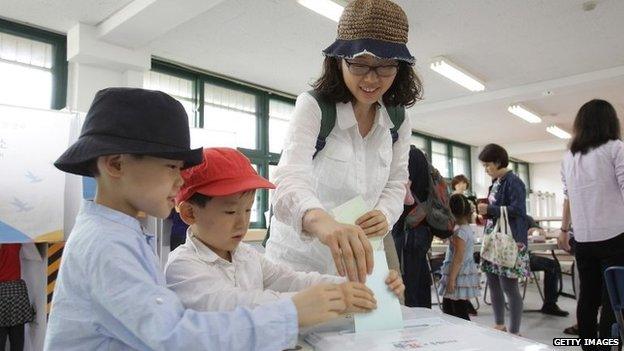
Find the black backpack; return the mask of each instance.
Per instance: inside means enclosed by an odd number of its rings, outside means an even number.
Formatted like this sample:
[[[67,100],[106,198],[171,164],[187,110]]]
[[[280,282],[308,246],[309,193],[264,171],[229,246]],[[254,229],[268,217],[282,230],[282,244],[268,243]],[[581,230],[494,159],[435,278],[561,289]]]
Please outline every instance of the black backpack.
[[[429,191],[429,196],[426,202],[426,221],[430,228],[432,234],[442,239],[445,239],[453,235],[455,224],[455,219],[449,207],[449,195],[448,186],[445,180],[436,169],[430,166]]]
[[[313,155],[313,160],[321,150],[323,150],[326,145],[326,139],[334,128],[336,121],[337,114],[336,109],[336,104],[330,101],[316,90],[307,91],[317,102],[321,111],[321,124],[315,147],[316,151]],[[394,126],[390,130],[393,145],[398,139],[398,131],[405,119],[405,110],[403,106],[391,106],[386,108],[388,114]],[[266,247],[266,243],[270,235],[270,226],[267,224],[267,232],[261,246]],[[272,207],[270,210],[270,216],[272,213]]]
[[[417,196],[414,196],[415,204],[409,207],[407,213],[404,218],[404,229],[408,229],[417,227],[423,223],[426,223],[432,234],[444,240],[454,234],[455,219],[450,210],[449,203],[449,195],[447,183],[437,170],[427,161],[427,197],[425,201],[420,201]]]

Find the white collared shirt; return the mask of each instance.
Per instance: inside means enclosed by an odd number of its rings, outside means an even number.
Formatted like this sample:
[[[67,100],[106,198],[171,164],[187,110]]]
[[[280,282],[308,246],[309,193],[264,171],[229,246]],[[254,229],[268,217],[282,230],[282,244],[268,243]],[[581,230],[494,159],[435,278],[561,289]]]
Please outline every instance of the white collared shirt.
[[[329,248],[302,231],[302,219],[306,211],[317,207],[328,211],[360,194],[369,208],[379,210],[386,216],[390,229],[402,213],[408,175],[407,168],[411,130],[408,115],[398,131],[399,139],[393,145],[390,129],[394,126],[385,108],[381,106],[377,111],[372,129],[364,138],[360,135],[353,108],[351,103],[336,103],[336,124],[326,140],[326,147],[313,159],[321,122],[321,113],[319,105],[309,93],[303,93],[298,97],[289,127],[278,167],[274,175],[275,190],[272,201],[274,216],[271,220],[270,237],[266,253],[267,257],[275,262],[285,263],[297,270],[337,274]]]
[[[289,298],[297,292],[315,284],[324,283],[344,283],[344,278],[313,273],[296,272],[288,267],[272,263],[250,245],[242,243],[232,252],[232,262],[223,259],[194,236],[189,227],[186,242],[170,253],[165,269],[167,286],[179,296],[185,307],[201,311],[228,311],[240,307],[247,307],[251,308],[284,298]]]
[[[612,140],[596,148],[590,150],[584,156],[580,152],[573,155],[569,150],[565,155],[562,164],[562,179],[564,187],[564,193],[569,200],[575,240],[582,242],[592,242],[608,240],[624,232],[624,143],[619,140]]]
[[[81,208],[63,253],[46,331],[44,350],[58,351],[174,350],[282,350],[296,345],[298,329],[297,311],[292,301],[287,299],[264,305],[254,309],[238,308],[228,313],[202,312],[184,308],[178,296],[165,286],[165,279],[154,250],[155,236],[145,231],[136,218],[91,201],[83,201]]]

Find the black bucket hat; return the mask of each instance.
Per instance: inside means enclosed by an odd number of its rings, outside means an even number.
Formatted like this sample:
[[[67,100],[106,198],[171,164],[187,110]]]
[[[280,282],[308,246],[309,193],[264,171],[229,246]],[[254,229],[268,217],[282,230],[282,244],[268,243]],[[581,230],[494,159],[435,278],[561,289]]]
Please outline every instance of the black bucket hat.
[[[163,92],[134,88],[107,88],[97,93],[89,109],[78,140],[63,153],[54,164],[60,171],[86,176],[94,176],[89,169],[90,162],[100,156],[119,154],[145,155],[184,161],[185,168],[199,164],[203,161],[202,148],[191,150],[190,145],[190,138],[187,114],[180,102]]]
[[[353,58],[363,54],[370,54],[382,59],[394,59],[406,62],[411,65],[416,61],[407,48],[409,26],[406,14],[400,6],[388,0],[352,0],[345,8],[339,22],[337,32],[337,38],[335,42],[323,51],[325,56],[341,58]]]

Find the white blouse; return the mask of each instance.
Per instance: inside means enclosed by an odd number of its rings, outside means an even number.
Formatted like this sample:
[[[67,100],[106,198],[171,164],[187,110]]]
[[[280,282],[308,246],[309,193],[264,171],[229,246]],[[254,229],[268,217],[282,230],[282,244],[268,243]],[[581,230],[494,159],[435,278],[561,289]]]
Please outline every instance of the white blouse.
[[[253,308],[283,298],[289,298],[297,292],[313,285],[321,283],[341,283],[346,280],[340,277],[324,275],[314,273],[296,272],[289,267],[272,263],[251,246],[241,243],[232,254],[232,263],[219,256],[195,237],[189,229],[186,242],[170,253],[165,269],[167,287],[176,293],[186,308],[202,311],[230,311],[239,306]]]
[[[571,219],[575,240],[582,242],[592,242],[608,240],[624,232],[624,143],[619,140],[613,140],[589,151],[584,156],[580,153],[572,154],[569,150],[565,155],[562,164],[562,179],[564,187],[564,193],[570,201]]]
[[[328,274],[336,274],[335,266],[329,249],[317,239],[302,231],[302,219],[307,210],[318,208],[328,211],[360,194],[370,209],[378,209],[386,216],[390,229],[402,213],[408,175],[407,169],[411,129],[408,115],[398,131],[399,139],[393,145],[390,129],[394,126],[384,106],[377,110],[373,126],[365,138],[360,135],[351,103],[336,103],[336,124],[327,139],[325,148],[313,159],[321,122],[321,112],[317,102],[309,93],[303,93],[298,97],[277,169],[274,175],[274,181],[277,186],[272,201],[274,215],[271,220],[270,233],[266,254],[268,258],[276,262],[288,264],[296,270],[313,271]]]

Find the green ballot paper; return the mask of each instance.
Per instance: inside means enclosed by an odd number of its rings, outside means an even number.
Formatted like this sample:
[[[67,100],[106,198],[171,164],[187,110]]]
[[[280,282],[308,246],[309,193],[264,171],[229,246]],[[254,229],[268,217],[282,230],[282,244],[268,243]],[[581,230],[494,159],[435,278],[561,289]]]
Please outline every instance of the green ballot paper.
[[[377,309],[368,313],[360,313],[354,314],[355,326],[355,333],[369,331],[397,329],[402,329],[404,325],[399,301],[395,294],[385,285],[385,280],[389,273],[385,252],[383,248],[383,237],[372,237],[370,241],[374,251],[374,268],[372,274],[367,277],[366,285],[374,292],[377,303]],[[370,210],[360,195],[331,210],[337,222],[348,224],[354,224],[357,219]]]

